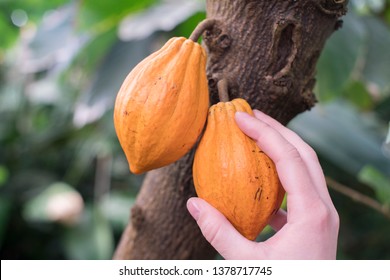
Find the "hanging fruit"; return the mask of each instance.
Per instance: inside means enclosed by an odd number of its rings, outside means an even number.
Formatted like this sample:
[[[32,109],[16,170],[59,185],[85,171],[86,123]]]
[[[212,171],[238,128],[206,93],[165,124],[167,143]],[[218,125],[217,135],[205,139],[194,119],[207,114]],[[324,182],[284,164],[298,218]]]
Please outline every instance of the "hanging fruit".
[[[203,129],[206,121],[209,102],[208,82],[206,76],[206,52],[197,41],[202,32],[213,24],[213,21],[207,20],[198,25],[189,39],[182,37],[176,37],[171,39],[160,49],[143,60],[129,73],[121,87],[117,96],[114,109],[114,124],[119,141],[129,163],[130,169],[133,173],[139,174],[154,169],[165,166],[176,161],[186,154],[194,145]]]
[[[244,134],[237,125],[234,118],[236,112],[244,112],[253,115],[251,107],[244,99],[238,98],[230,102],[220,102],[212,106],[209,110],[206,129],[196,150],[193,167],[193,176],[195,188],[198,196],[204,199],[221,212],[233,225],[240,233],[250,240],[254,240],[268,223],[272,215],[277,212],[282,202],[285,193],[279,181],[274,163],[257,145],[255,141]]]

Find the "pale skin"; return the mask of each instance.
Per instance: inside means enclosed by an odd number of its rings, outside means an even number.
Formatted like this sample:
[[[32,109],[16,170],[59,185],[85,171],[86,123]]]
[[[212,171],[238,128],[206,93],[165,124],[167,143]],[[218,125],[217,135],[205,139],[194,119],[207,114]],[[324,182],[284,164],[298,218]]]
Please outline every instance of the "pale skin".
[[[243,132],[254,140],[257,144],[275,163],[280,180],[287,194],[287,211],[280,209],[272,219],[269,224],[276,232],[272,237],[265,241],[261,242],[250,241],[241,235],[222,214],[205,201],[199,198],[190,198],[187,203],[187,207],[190,213],[197,222],[204,236],[213,247],[226,259],[335,259],[339,227],[339,217],[330,197],[323,172],[314,150],[295,133],[264,113],[254,110],[254,117],[242,112],[236,113],[235,118],[237,124]]]

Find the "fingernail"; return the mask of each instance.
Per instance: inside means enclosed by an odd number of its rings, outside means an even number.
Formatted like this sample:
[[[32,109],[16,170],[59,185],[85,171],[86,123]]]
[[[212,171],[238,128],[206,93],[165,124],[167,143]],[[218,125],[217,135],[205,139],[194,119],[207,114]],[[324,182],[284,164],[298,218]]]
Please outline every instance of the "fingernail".
[[[199,217],[200,213],[200,209],[198,203],[196,202],[196,198],[190,198],[187,202],[187,208],[193,218],[197,221]]]
[[[263,112],[257,109],[254,109],[253,111],[256,116],[257,119],[260,119],[258,118],[260,114],[260,117],[265,117],[268,115]]]
[[[248,113],[239,111],[240,112],[236,112],[235,115],[236,120],[237,118],[240,119],[240,118],[242,119],[246,119],[250,117],[250,115]]]
[[[248,115],[246,112],[238,111],[234,114],[237,116],[242,117],[247,117]]]

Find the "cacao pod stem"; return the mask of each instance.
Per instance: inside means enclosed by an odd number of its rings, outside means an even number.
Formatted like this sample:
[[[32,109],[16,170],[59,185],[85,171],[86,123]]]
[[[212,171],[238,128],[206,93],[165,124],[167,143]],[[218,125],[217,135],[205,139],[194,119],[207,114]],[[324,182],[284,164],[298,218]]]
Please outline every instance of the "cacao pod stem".
[[[229,102],[230,98],[229,99],[228,87],[228,83],[226,79],[222,79],[218,81],[217,85],[219,98],[221,102]]]
[[[199,38],[203,33],[206,30],[211,28],[216,22],[216,20],[214,19],[205,19],[199,23],[193,31],[189,38],[190,39],[195,42],[197,42]]]

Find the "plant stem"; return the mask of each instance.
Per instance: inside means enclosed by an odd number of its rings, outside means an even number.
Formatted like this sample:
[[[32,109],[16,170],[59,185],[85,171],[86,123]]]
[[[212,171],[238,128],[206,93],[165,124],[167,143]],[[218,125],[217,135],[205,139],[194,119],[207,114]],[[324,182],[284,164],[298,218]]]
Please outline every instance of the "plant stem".
[[[192,33],[189,38],[190,39],[195,42],[197,42],[199,38],[203,33],[206,30],[211,28],[216,22],[216,20],[214,19],[205,19],[198,24]]]
[[[228,88],[228,83],[226,79],[222,79],[218,81],[217,85],[219,98],[221,102],[226,102],[230,101],[229,97]]]
[[[374,199],[354,190],[353,189],[342,184],[329,177],[326,177],[326,181],[329,187],[349,197],[353,200],[368,206],[384,215],[386,218],[390,219],[390,209],[387,205],[383,205]]]

